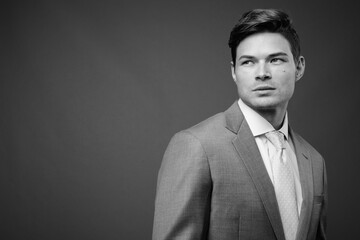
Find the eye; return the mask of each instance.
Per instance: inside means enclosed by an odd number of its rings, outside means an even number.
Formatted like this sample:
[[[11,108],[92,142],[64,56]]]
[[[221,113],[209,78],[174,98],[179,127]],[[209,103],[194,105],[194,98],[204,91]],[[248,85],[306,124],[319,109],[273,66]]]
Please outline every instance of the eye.
[[[285,62],[285,60],[281,58],[273,58],[273,60],[272,58],[270,62],[275,64],[279,64]]]
[[[241,65],[249,65],[253,64],[253,61],[249,60],[244,60],[246,61],[241,62]]]

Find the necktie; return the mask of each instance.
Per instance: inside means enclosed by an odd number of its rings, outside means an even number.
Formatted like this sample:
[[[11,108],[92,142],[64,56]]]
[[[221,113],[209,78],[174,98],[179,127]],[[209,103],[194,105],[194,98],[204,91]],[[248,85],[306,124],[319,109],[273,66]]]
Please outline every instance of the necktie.
[[[272,167],[274,178],[274,187],[279,208],[282,222],[286,239],[287,240],[293,240],[296,238],[296,234],[298,226],[298,217],[296,197],[294,176],[289,163],[287,157],[284,139],[284,135],[278,131],[274,131],[264,134],[268,139],[276,148],[276,152],[271,159]]]

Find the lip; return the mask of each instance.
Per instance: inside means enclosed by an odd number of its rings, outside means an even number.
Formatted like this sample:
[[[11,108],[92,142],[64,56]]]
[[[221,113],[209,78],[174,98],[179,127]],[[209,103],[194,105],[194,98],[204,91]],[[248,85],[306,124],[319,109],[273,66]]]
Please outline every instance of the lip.
[[[267,85],[260,85],[262,86],[258,86],[253,89],[253,91],[262,91],[275,90],[275,88],[271,86]]]

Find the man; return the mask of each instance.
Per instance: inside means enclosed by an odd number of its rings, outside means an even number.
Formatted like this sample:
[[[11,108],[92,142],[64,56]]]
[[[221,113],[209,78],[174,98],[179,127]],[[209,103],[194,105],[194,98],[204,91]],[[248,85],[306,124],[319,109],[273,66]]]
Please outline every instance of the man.
[[[323,158],[314,148],[290,128],[288,124],[287,109],[288,103],[293,94],[296,82],[303,76],[305,68],[305,59],[300,54],[299,39],[287,14],[281,11],[270,9],[258,9],[245,13],[231,32],[229,43],[232,55],[231,69],[233,78],[238,88],[239,99],[228,109],[186,130],[177,133],[172,139],[165,153],[159,173],[156,199],[153,240],[176,239],[213,239],[217,240],[246,239],[258,240],[271,239],[286,240],[325,239],[327,196],[327,187],[326,172]]]

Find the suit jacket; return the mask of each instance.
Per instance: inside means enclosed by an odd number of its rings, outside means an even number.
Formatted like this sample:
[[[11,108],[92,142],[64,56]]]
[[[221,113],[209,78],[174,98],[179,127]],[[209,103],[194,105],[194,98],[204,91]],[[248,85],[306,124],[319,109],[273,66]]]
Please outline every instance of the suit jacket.
[[[284,233],[273,185],[271,181],[251,131],[236,101],[227,111],[218,114],[186,130],[179,132],[172,138],[166,151],[159,171],[155,204],[155,210],[153,234],[153,240],[178,239],[188,240],[195,239],[230,240],[234,239],[271,240],[285,240]],[[297,236],[297,240],[314,239],[325,239],[327,198],[327,185],[325,165],[323,157],[309,144],[289,127],[289,134],[293,141],[298,163],[303,199]]]

